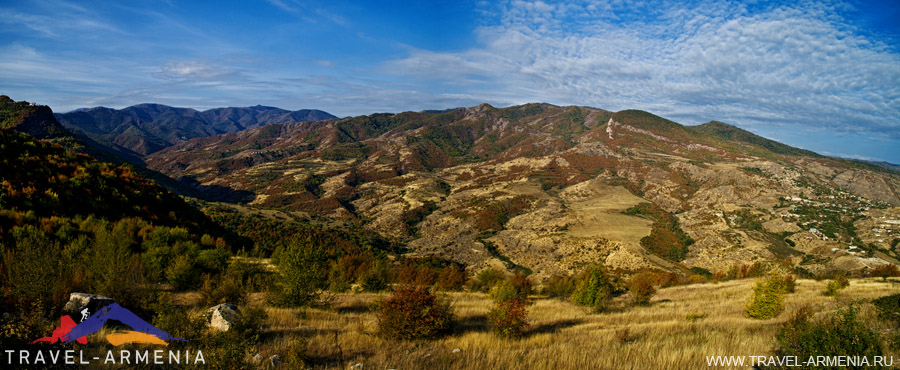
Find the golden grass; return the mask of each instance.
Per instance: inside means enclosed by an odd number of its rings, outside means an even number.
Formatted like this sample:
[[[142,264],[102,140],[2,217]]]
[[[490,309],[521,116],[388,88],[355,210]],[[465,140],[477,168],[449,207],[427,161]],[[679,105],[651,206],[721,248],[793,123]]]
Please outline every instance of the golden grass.
[[[744,317],[745,304],[755,281],[750,279],[660,289],[648,307],[629,307],[626,296],[617,298],[610,313],[594,314],[564,301],[536,298],[528,310],[532,328],[525,338],[514,340],[501,339],[491,333],[485,316],[493,304],[484,294],[454,293],[450,294],[458,324],[452,334],[440,340],[407,342],[382,340],[376,336],[377,324],[375,315],[367,310],[368,303],[386,295],[368,294],[337,294],[330,309],[284,309],[268,308],[268,326],[259,352],[266,357],[276,353],[284,359],[294,342],[303,340],[302,353],[309,368],[344,368],[361,362],[368,369],[684,369],[707,368],[705,356],[728,355],[773,355],[776,334],[781,324],[803,306],[808,305],[823,313],[833,311],[855,300],[868,300],[900,291],[900,284],[884,283],[874,279],[855,280],[835,298],[823,296],[825,282],[798,280],[796,292],[786,296],[784,312],[774,319],[759,321]]]

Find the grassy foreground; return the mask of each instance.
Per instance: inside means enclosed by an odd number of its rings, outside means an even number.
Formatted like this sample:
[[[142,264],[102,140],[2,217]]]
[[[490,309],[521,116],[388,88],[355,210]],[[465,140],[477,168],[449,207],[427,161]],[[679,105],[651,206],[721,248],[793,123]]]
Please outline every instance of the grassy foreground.
[[[866,301],[900,291],[900,282],[871,279],[855,280],[835,297],[823,296],[826,281],[798,280],[795,293],[786,295],[785,310],[776,319],[756,321],[745,316],[745,303],[752,292],[753,279],[690,285],[660,289],[649,306],[635,307],[627,303],[627,296],[617,298],[609,312],[594,315],[566,301],[533,297],[533,304],[528,307],[531,329],[522,340],[501,339],[491,332],[486,316],[493,302],[482,293],[449,293],[457,320],[453,334],[438,340],[407,342],[385,340],[376,336],[377,324],[375,314],[369,310],[369,304],[387,294],[341,294],[334,296],[329,309],[284,309],[267,307],[268,316],[258,352],[265,358],[276,354],[282,359],[291,358],[291,351],[302,357],[307,368],[345,368],[362,363],[366,369],[634,369],[660,368],[681,369],[708,368],[706,356],[769,356],[774,354],[775,336],[781,324],[802,306],[809,306],[819,314],[825,314],[859,300]],[[861,312],[864,317],[875,317],[871,305],[864,305]],[[261,302],[263,298],[255,294],[250,302]],[[893,350],[886,355],[900,355]]]

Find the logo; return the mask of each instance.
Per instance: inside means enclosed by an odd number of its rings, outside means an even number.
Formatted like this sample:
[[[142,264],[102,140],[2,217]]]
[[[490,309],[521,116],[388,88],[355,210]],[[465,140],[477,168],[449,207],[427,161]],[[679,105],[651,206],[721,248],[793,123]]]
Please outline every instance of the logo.
[[[38,339],[30,343],[46,342],[51,344],[59,342],[66,344],[74,341],[83,344],[87,344],[86,336],[100,331],[109,320],[115,320],[131,328],[133,330],[121,330],[105,335],[106,340],[114,346],[118,346],[129,343],[153,344],[167,346],[166,340],[188,341],[172,336],[150,324],[115,302],[103,307],[92,315],[88,316],[89,311],[87,307],[81,311],[82,321],[76,325],[73,319],[68,315],[60,316],[60,327],[53,330],[51,336]]]
[[[117,330],[104,336],[105,340],[114,347],[135,343],[149,345],[169,346],[169,341],[187,341],[169,334],[152,325],[109,298],[81,293],[72,293],[64,311],[75,314],[81,313],[81,320],[77,325],[69,314],[60,317],[59,327],[53,330],[51,335],[34,340],[29,344],[45,343],[54,344],[58,343],[67,344],[74,342],[84,345],[88,344],[87,336],[101,331],[110,320],[120,323],[131,330]],[[82,350],[65,349],[56,347],[40,347],[29,349],[3,349],[7,365],[89,365],[93,364],[134,365],[157,365],[206,364],[202,351],[184,348],[163,350],[142,348],[106,350],[105,356],[94,348],[86,348]],[[96,311],[90,315],[91,310]]]

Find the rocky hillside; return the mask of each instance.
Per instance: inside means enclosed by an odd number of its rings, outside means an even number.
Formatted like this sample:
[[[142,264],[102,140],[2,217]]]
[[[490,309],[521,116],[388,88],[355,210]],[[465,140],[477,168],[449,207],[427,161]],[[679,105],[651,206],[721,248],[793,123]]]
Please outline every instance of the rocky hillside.
[[[307,110],[290,111],[272,107],[258,106],[242,108],[220,108],[201,111],[185,108],[177,108],[156,104],[141,104],[119,110],[102,107],[83,109],[55,115],[63,126],[80,133],[107,147],[112,151],[134,162],[139,162],[146,155],[193,138],[235,132],[270,124],[321,120],[335,118],[333,115],[319,110]]]
[[[681,273],[726,270],[733,265],[776,259],[788,260],[813,274],[835,268],[859,270],[896,260],[898,230],[887,231],[891,221],[900,219],[900,185],[898,173],[880,167],[828,157],[784,145],[717,121],[691,128],[642,111],[611,112],[592,108],[531,104],[500,109],[485,105],[439,112],[409,112],[267,126],[239,132],[190,140],[154,153],[147,158],[148,167],[205,189],[216,189],[217,197],[339,222],[353,221],[378,234],[404,243],[412,255],[437,256],[461,262],[476,270],[489,266],[526,269],[543,276],[576,269],[580,265],[601,259],[616,270],[661,269]]]
[[[38,139],[57,139],[71,135],[54,118],[52,110],[49,107],[25,101],[16,101],[5,95],[0,95],[0,128],[10,129],[27,134]]]

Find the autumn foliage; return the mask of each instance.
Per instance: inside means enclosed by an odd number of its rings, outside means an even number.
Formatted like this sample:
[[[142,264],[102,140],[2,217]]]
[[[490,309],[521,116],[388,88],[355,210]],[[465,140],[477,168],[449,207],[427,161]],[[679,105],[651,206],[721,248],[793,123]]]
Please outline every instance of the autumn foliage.
[[[526,311],[527,302],[525,299],[511,298],[496,302],[495,307],[488,313],[488,318],[495,333],[500,336],[508,338],[517,338],[522,336],[530,327],[527,318],[527,309]]]
[[[435,338],[444,334],[450,330],[453,320],[453,316],[449,304],[431,293],[428,288],[417,286],[407,286],[400,288],[387,299],[380,304],[380,311],[377,316],[379,334],[383,337],[390,339],[399,339],[403,340]]]
[[[639,216],[649,218],[654,220],[650,235],[644,237],[640,240],[640,244],[645,248],[653,253],[674,261],[682,261],[686,256],[688,251],[688,247],[695,242],[681,229],[675,216],[653,204],[647,203],[642,203],[626,211],[626,214]]]

